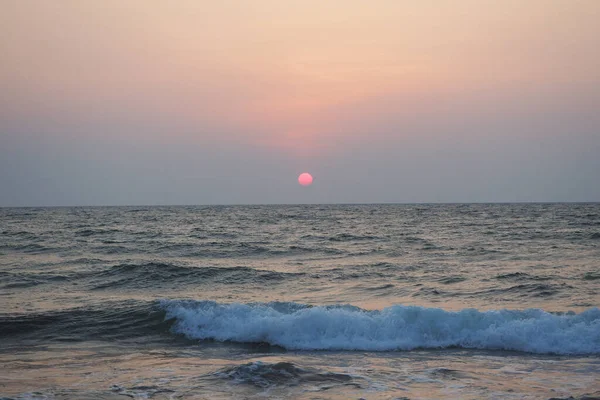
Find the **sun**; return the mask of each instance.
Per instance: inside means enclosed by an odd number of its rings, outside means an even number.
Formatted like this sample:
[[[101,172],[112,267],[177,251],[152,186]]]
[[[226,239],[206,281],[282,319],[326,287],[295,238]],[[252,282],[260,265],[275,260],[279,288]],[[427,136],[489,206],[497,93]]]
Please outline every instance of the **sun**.
[[[313,180],[313,178],[311,174],[305,172],[305,173],[300,174],[298,178],[298,183],[303,186],[308,186],[312,184]]]

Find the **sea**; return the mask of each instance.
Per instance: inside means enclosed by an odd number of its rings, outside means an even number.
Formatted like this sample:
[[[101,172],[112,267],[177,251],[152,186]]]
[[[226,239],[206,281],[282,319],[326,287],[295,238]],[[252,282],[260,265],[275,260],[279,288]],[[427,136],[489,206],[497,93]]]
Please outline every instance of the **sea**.
[[[600,204],[527,204],[417,204],[0,208],[0,399],[533,399],[600,398]]]

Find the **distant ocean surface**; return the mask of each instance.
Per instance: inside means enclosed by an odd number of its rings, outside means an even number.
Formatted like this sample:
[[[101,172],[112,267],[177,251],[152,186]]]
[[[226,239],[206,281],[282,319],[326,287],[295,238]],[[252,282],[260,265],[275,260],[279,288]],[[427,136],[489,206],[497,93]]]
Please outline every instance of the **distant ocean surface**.
[[[543,399],[600,395],[600,204],[455,204],[447,205],[356,205],[0,208],[0,399],[253,399],[276,398],[305,399],[523,399]]]

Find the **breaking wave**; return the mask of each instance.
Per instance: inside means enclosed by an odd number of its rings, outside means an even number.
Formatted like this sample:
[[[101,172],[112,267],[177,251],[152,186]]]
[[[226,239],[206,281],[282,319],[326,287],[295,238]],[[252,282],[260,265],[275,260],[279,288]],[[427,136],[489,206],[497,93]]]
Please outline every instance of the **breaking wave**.
[[[172,300],[162,300],[159,305],[166,313],[166,320],[173,320],[172,331],[192,339],[227,341],[245,343],[264,343],[294,350],[340,350],[385,351],[458,347],[462,348],[517,351],[554,354],[600,354],[600,309],[593,308],[581,313],[553,314],[540,309],[479,311],[475,309],[465,309],[458,312],[451,312],[440,309],[397,305],[380,310],[370,311],[347,305],[325,306],[311,306],[293,303],[222,304],[210,301]]]

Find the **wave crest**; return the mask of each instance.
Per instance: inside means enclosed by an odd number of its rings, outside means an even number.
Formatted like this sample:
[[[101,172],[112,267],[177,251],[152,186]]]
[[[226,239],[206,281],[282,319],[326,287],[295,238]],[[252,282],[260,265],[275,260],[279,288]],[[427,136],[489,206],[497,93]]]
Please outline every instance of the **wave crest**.
[[[540,309],[479,311],[475,309],[467,309],[457,312],[451,312],[440,309],[397,305],[380,310],[368,311],[352,306],[310,306],[293,303],[220,304],[210,301],[162,300],[159,306],[166,311],[166,319],[174,319],[173,331],[192,339],[206,339],[247,343],[265,343],[295,350],[351,350],[374,351],[409,350],[420,348],[438,348],[459,347],[464,348],[510,350],[537,353],[570,354],[600,354],[600,309],[593,308],[579,314],[571,313],[560,315],[546,312]]]

